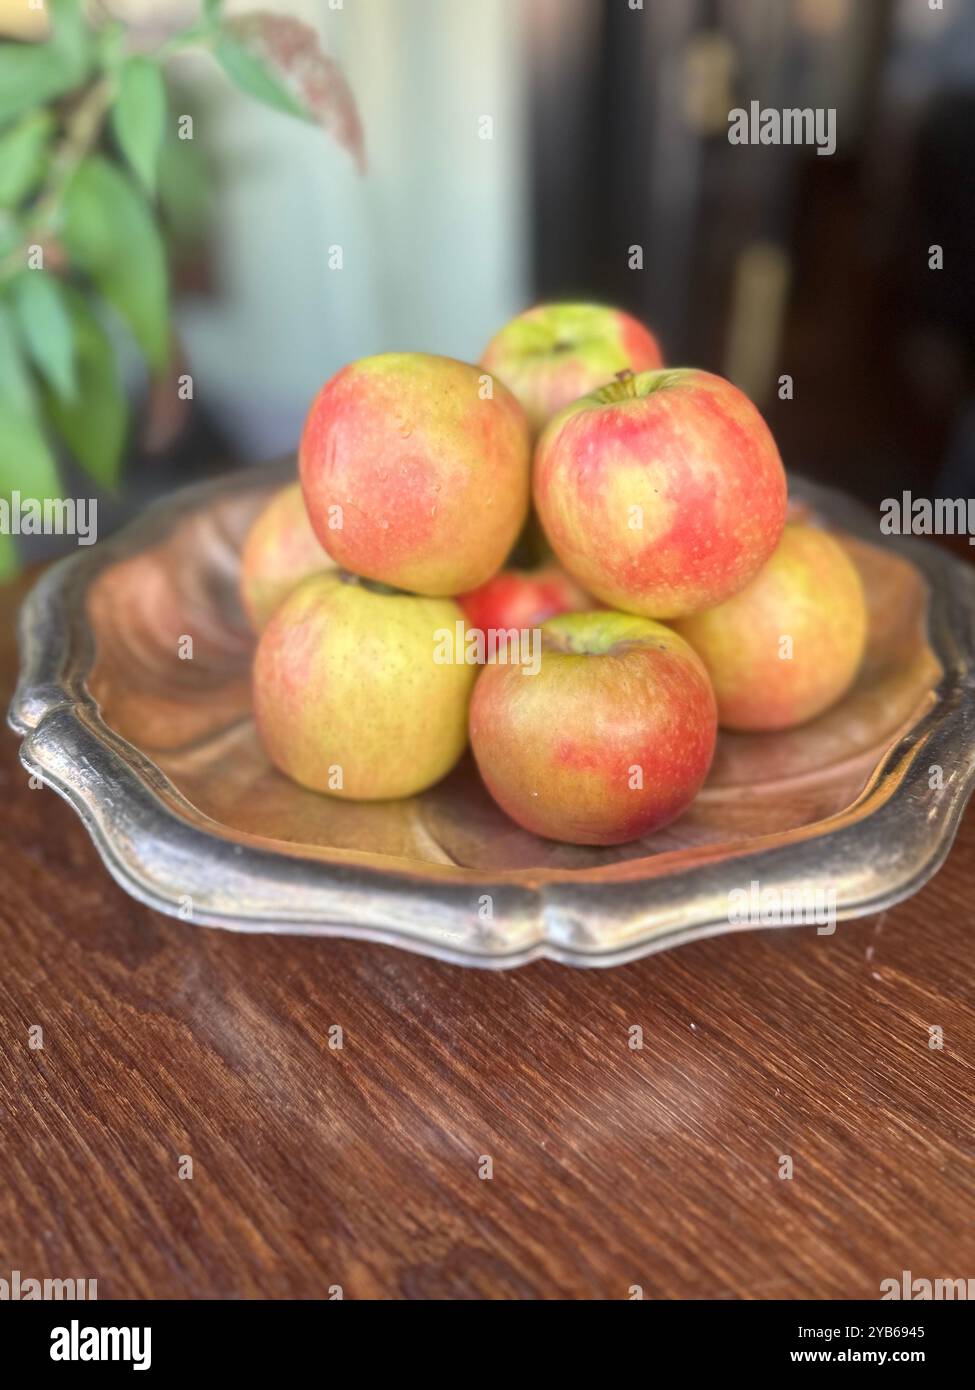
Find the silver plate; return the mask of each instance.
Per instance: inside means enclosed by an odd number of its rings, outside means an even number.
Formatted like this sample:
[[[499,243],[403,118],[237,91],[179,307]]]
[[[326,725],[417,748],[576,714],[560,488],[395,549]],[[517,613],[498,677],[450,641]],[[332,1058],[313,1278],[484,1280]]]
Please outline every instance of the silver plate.
[[[863,542],[869,574],[895,573],[876,610],[888,661],[838,710],[793,736],[721,736],[725,784],[705,789],[701,812],[652,840],[622,851],[573,850],[526,837],[492,807],[468,768],[414,802],[369,809],[313,797],[262,765],[245,706],[248,642],[234,597],[237,553],[247,525],[262,501],[294,468],[290,463],[222,478],[169,498],[114,538],[54,565],[29,596],[21,615],[22,671],[8,719],[22,738],[21,761],[77,809],[113,877],[136,899],[188,921],[240,930],[348,937],[388,943],[466,965],[513,967],[541,957],[579,966],[611,966],[708,935],[744,929],[729,920],[729,892],[754,882],[780,894],[817,890],[834,892],[838,920],[880,910],[917,891],[944,861],[972,786],[974,743],[975,573],[944,551],[921,541],[879,536],[877,519],[843,496],[793,478],[790,489],[824,526]],[[927,633],[914,642],[899,628],[910,572],[927,605]],[[197,633],[204,652],[198,670],[177,669],[173,643],[179,631]],[[901,650],[912,674],[902,680],[891,662]]]

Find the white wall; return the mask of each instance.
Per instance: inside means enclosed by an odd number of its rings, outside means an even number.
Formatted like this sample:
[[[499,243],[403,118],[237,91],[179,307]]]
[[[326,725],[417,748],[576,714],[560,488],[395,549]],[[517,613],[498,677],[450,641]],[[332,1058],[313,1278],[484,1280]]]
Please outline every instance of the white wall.
[[[365,128],[369,171],[360,177],[348,155],[321,132],[241,97],[211,68],[193,68],[215,98],[200,134],[223,168],[215,246],[221,298],[182,305],[177,321],[191,360],[199,398],[206,400],[245,457],[258,458],[293,448],[313,392],[345,361],[386,349],[418,349],[474,359],[493,332],[524,305],[526,293],[527,180],[523,56],[520,0],[347,0],[334,11],[326,0],[291,0],[279,8],[317,26],[353,87]],[[344,270],[328,270],[328,247],[343,246]],[[485,114],[494,118],[494,140],[479,139],[478,120]]]

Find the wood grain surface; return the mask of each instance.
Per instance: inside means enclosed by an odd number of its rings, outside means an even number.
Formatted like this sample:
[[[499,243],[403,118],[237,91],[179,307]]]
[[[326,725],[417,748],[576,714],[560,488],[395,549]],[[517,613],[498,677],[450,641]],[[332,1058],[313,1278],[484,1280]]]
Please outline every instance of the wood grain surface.
[[[50,791],[30,789],[8,733],[0,754],[0,1276],[97,1278],[99,1297],[324,1297],[337,1285],[347,1298],[627,1298],[638,1284],[646,1297],[877,1297],[883,1277],[975,1277],[975,993],[972,982],[975,820],[969,815],[946,866],[922,893],[880,917],[840,926],[833,937],[802,928],[725,936],[600,974],[541,963],[508,975],[473,972],[374,946],[226,934],[160,916],[130,900],[108,876],[76,815]],[[11,628],[18,590],[0,593],[0,694],[9,700],[16,660]],[[43,1027],[43,1049],[29,1047],[31,1026]],[[643,1049],[628,1046],[633,1025],[643,1028]],[[943,1049],[930,1048],[930,1027],[943,1029]],[[778,1176],[784,1155],[795,1164],[791,1180]],[[192,1179],[180,1178],[181,1155],[192,1158]],[[335,1024],[342,1028],[342,1049],[329,1046]]]

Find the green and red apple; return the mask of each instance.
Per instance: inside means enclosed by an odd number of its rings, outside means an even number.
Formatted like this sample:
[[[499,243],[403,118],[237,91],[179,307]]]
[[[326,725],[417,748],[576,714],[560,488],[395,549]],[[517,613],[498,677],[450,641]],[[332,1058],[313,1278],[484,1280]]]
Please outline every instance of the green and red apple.
[[[320,544],[308,520],[300,485],[296,482],[277,491],[255,519],[248,533],[242,550],[239,587],[242,604],[254,632],[261,631],[282,599],[309,575],[334,569],[334,562]]]
[[[535,306],[513,319],[490,341],[482,356],[481,365],[507,385],[524,407],[536,434],[562,408],[629,369],[637,373],[662,366],[663,358],[660,347],[652,332],[632,316],[613,308],[581,303],[560,303]]]
[[[269,758],[280,770],[305,787],[350,799],[373,800],[405,797],[423,790],[447,774],[466,747],[468,703],[477,668],[462,662],[437,661],[439,635],[463,620],[454,601],[385,591],[344,573],[332,573],[306,579],[276,610],[258,642],[253,671],[254,710],[258,731]]]
[[[314,400],[304,426],[299,450],[300,476],[310,520],[321,543],[340,567],[370,579],[426,596],[450,596],[478,587],[501,568],[525,521],[529,504],[531,437],[524,411],[508,390],[477,367],[450,358],[416,353],[385,353],[345,366],[325,385]]]
[[[719,722],[728,729],[755,731],[787,729],[813,718],[840,699],[854,681],[864,655],[867,633],[867,611],[863,588],[857,569],[840,543],[827,532],[807,525],[788,524],[770,561],[741,592],[718,606],[677,623],[676,628],[700,655],[711,677],[718,703]]]
[[[708,773],[716,741],[715,698],[705,668],[690,646],[672,630],[648,619],[612,612],[566,614],[544,623],[540,669],[533,675],[514,665],[486,666],[478,678],[470,708],[470,738],[481,776],[494,799],[520,826],[538,835],[579,844],[611,845],[639,838],[675,819],[689,806]]]
[[[457,600],[470,627],[485,630],[533,629],[550,618],[565,613],[593,608],[592,600],[558,565],[548,564],[532,570],[505,569],[477,589],[459,596]]]
[[[773,437],[755,405],[730,382],[704,371],[682,368],[626,375],[566,407],[546,426],[535,451],[533,484],[535,507],[557,559],[582,587],[612,608],[660,620],[687,616],[724,601],[743,588],[770,557],[782,533],[788,501],[785,474]]]

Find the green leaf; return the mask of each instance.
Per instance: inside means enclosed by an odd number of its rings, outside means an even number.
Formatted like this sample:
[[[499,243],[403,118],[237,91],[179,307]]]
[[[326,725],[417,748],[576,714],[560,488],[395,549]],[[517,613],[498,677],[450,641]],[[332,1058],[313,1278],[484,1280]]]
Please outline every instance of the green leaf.
[[[34,414],[23,414],[0,397],[0,493],[7,495],[16,490],[27,496],[41,500],[60,496],[60,486],[55,459],[47,443],[39,417]]]
[[[77,390],[72,326],[60,283],[51,272],[40,269],[24,271],[14,282],[12,288],[13,301],[23,340],[31,357],[43,377],[60,396],[73,399]]]
[[[0,207],[13,207],[35,190],[43,175],[46,164],[46,148],[55,123],[50,112],[44,110],[29,114],[0,137]]]
[[[168,280],[164,249],[157,226],[143,198],[122,172],[98,154],[82,162],[65,191],[63,206],[63,236],[71,259],[89,273],[104,296],[128,323],[151,367],[158,372],[165,367],[169,353]]]
[[[223,7],[223,0],[204,0],[203,7],[203,12],[207,20],[212,22],[216,22],[221,18]]]
[[[210,221],[213,204],[213,179],[199,140],[180,140],[174,129],[167,137],[161,152],[158,175],[158,196],[168,235],[178,249],[191,247],[201,240]]]
[[[224,32],[219,37],[213,51],[215,56],[226,74],[237,87],[246,94],[284,113],[310,121],[311,117],[306,107],[272,73],[265,64],[237,39]]]
[[[43,42],[9,42],[0,44],[0,125],[47,103],[82,84],[90,69],[91,55],[90,35],[83,18],[80,0],[48,0],[53,26],[52,36]]]
[[[10,495],[14,490],[37,499],[59,496],[60,490],[55,459],[47,443],[36,407],[36,402],[10,313],[5,305],[0,305],[0,495]]]
[[[120,71],[118,90],[111,114],[112,128],[120,147],[148,193],[154,195],[159,157],[165,133],[166,101],[164,82],[159,68],[150,58],[135,56],[126,60]]]
[[[23,413],[31,413],[35,406],[35,393],[29,369],[25,360],[17,330],[16,318],[6,304],[0,300],[0,398]]]
[[[111,21],[97,31],[95,39],[95,57],[100,66],[107,71],[111,72],[117,69],[124,60],[124,47],[126,35],[126,26],[118,21]]]
[[[66,294],[78,360],[79,390],[74,402],[49,394],[46,403],[51,420],[84,470],[100,484],[113,488],[117,485],[127,430],[128,410],[115,353],[109,338],[81,293],[69,289]]]
[[[21,231],[19,223],[10,211],[0,207],[0,260],[6,261],[21,245]],[[0,287],[5,282],[0,281]],[[5,279],[10,277],[8,272]]]

